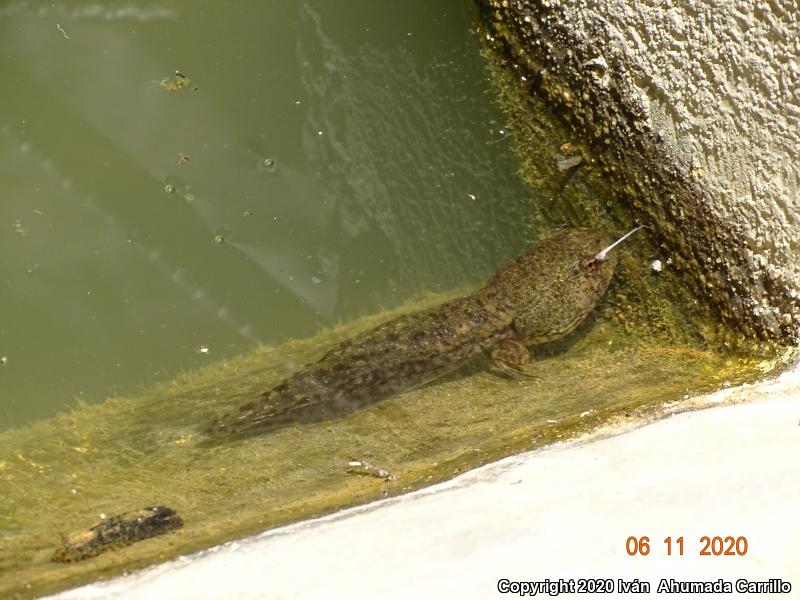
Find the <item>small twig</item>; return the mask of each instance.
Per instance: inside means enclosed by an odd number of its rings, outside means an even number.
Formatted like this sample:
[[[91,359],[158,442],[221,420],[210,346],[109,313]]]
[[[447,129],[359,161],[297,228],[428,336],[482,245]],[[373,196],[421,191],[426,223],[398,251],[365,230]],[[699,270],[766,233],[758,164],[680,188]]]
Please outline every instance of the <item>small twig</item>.
[[[388,480],[396,480],[400,477],[394,475],[382,468],[375,466],[360,458],[352,458],[349,463],[349,472],[362,475],[367,475]]]
[[[63,35],[66,39],[71,39],[71,38],[65,31],[60,24],[57,24],[57,28]]]

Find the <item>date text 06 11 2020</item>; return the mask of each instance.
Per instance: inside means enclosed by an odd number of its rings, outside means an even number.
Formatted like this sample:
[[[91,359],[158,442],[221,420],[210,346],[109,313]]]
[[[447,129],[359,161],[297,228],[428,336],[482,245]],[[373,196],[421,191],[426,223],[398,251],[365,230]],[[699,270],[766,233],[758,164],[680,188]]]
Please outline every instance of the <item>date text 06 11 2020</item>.
[[[747,538],[743,536],[702,536],[697,547],[699,556],[743,556],[747,554],[749,545]],[[629,556],[647,556],[651,550],[650,536],[629,536],[626,541],[626,551]],[[668,536],[663,541],[668,556],[676,555],[683,556],[685,547],[683,536],[676,537]]]

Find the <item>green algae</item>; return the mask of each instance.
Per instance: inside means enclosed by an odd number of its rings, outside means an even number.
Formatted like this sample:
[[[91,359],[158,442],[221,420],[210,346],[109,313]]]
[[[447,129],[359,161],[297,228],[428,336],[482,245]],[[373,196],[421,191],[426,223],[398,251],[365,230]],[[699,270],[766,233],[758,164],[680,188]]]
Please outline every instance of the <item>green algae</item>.
[[[111,398],[99,405],[78,404],[69,412],[0,435],[0,492],[6,508],[0,518],[0,596],[30,596],[117,574],[272,527],[423,487],[497,458],[589,431],[612,418],[633,419],[663,402],[679,399],[689,390],[704,390],[749,379],[774,366],[772,362],[698,349],[681,340],[648,340],[649,328],[639,326],[620,297],[623,282],[616,281],[606,301],[591,320],[566,339],[541,349],[531,371],[536,377],[523,383],[495,376],[478,363],[441,381],[396,397],[347,418],[288,428],[249,438],[212,437],[204,432],[210,422],[279,381],[297,365],[317,358],[338,341],[396,315],[440,302],[445,296],[430,296],[395,310],[363,318],[275,348],[258,348],[243,356],[188,373],[133,398]],[[157,504],[173,506],[185,521],[183,529],[78,563],[65,565],[49,562],[61,534],[92,525],[100,516]],[[357,455],[400,476],[395,482],[349,475],[348,461]]]

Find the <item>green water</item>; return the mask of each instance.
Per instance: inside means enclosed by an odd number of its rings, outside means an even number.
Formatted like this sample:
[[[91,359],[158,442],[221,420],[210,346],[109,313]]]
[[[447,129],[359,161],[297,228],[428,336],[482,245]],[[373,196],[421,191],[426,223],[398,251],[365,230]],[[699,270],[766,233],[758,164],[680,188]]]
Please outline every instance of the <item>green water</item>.
[[[55,414],[77,398],[94,403],[252,348],[314,333],[323,326],[395,305],[424,291],[448,289],[477,282],[531,238],[531,194],[516,176],[502,117],[492,101],[469,1],[287,1],[242,3],[170,0],[159,3],[6,2],[0,9],[0,282],[0,357],[0,429]],[[181,91],[169,91],[158,84],[180,70],[190,81]],[[180,152],[189,156],[189,164],[177,164]]]

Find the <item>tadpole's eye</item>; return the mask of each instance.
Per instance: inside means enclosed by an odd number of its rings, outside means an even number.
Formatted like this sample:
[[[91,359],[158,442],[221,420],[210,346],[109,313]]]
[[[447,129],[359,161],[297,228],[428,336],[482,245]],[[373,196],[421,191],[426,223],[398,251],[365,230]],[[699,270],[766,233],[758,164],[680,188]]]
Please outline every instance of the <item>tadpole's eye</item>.
[[[592,273],[596,272],[599,267],[601,261],[600,261],[595,257],[594,257],[581,260],[581,269],[587,272]]]

